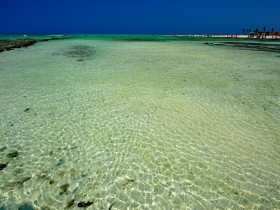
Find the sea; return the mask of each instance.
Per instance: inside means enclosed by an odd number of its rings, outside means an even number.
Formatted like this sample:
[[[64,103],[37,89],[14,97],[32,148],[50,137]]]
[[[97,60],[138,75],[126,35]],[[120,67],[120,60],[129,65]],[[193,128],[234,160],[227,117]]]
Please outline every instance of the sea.
[[[8,40],[21,38],[50,39],[28,47],[0,53],[0,210],[29,209],[151,209],[155,210],[170,209],[280,209],[280,53],[229,46],[206,46],[205,42],[222,42],[230,39],[160,35],[28,35],[1,35],[0,40]]]

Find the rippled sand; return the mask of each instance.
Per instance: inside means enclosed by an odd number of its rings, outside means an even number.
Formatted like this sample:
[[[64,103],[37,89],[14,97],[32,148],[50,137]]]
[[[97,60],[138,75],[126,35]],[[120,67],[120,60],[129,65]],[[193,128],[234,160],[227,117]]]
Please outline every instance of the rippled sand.
[[[1,120],[0,147],[0,208],[5,209],[29,208],[40,209],[78,209],[85,206],[91,209],[280,209],[280,195],[280,61],[279,54],[236,49],[228,47],[207,46],[200,42],[138,42],[87,40],[64,40],[39,43],[29,48],[0,53],[0,116]]]

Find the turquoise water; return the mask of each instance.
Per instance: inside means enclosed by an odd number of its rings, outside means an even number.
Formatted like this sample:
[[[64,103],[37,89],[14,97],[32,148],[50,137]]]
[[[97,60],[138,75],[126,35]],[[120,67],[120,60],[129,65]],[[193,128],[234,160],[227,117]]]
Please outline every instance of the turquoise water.
[[[84,204],[90,209],[165,209],[280,209],[280,93],[279,54],[275,53],[244,50],[228,47],[208,46],[199,41],[170,40],[164,36],[108,36],[80,36],[69,39],[41,42],[29,47],[6,52],[0,54],[0,108],[1,130],[0,163],[3,167],[0,171],[0,208],[9,209],[27,208],[42,209],[79,209]]]

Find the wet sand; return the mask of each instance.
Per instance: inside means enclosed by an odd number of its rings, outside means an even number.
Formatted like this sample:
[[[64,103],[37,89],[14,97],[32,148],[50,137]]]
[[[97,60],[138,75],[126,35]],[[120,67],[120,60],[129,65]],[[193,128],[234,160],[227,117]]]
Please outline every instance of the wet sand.
[[[207,42],[204,44],[211,46],[225,46],[238,48],[243,49],[259,51],[271,52],[280,53],[280,43],[278,42],[274,43],[276,44],[270,43],[250,42],[213,42]]]

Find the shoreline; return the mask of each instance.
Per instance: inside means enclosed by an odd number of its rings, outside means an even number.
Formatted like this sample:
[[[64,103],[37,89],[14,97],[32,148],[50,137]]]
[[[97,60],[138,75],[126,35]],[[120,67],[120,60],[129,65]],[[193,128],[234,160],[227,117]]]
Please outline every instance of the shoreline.
[[[214,34],[216,35],[210,34],[190,34],[188,35],[175,35],[173,36],[183,37],[187,37],[204,38],[224,38],[241,39],[258,40],[276,40],[280,41],[280,36],[273,36],[269,35],[265,37],[251,37],[250,35],[236,34]]]

